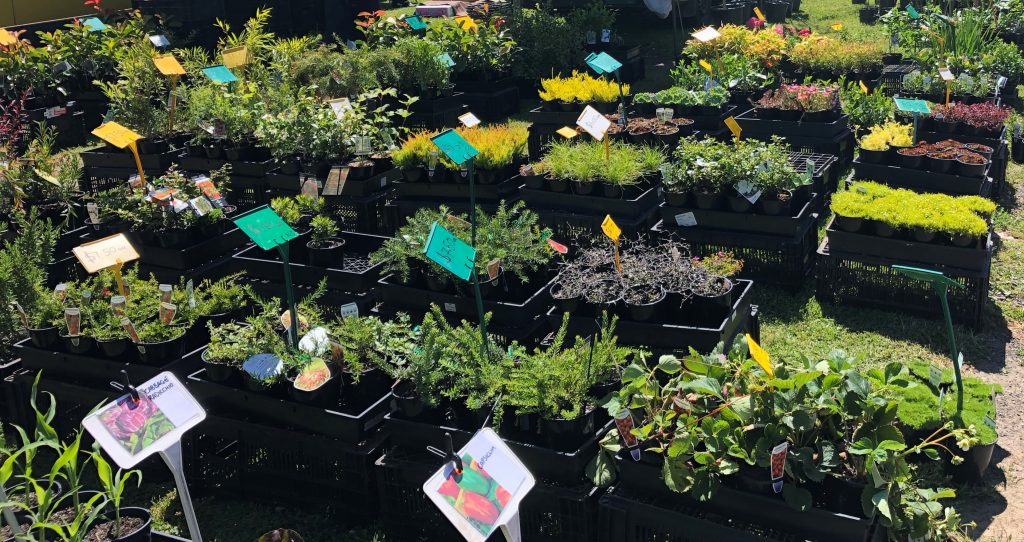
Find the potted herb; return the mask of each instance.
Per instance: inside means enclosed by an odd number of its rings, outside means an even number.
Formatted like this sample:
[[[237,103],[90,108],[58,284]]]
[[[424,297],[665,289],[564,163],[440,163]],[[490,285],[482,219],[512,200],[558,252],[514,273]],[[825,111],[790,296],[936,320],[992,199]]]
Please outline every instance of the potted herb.
[[[703,274],[698,281],[694,290],[694,294],[708,300],[714,305],[727,310],[731,310],[733,298],[732,294],[734,283],[731,279],[743,269],[743,261],[726,252],[717,252],[701,258],[694,258],[693,267]]]
[[[318,215],[312,219],[310,224],[311,230],[310,241],[307,242],[309,265],[326,268],[330,267],[344,269],[344,250],[345,240],[338,237],[339,229],[336,223],[331,217],[324,215]]]
[[[243,274],[239,272],[222,278],[215,281],[205,280],[193,291],[193,297],[196,301],[196,313],[199,317],[199,324],[205,327],[207,323],[219,324],[232,321],[241,315],[249,306],[249,301],[253,298],[254,294],[250,286],[241,282]],[[192,301],[187,301],[190,305]]]
[[[238,322],[229,322],[218,324],[209,321],[207,325],[210,333],[210,342],[201,355],[206,372],[207,377],[216,382],[228,382],[239,372],[244,362],[255,353],[255,345],[259,344],[257,330],[250,324]]]

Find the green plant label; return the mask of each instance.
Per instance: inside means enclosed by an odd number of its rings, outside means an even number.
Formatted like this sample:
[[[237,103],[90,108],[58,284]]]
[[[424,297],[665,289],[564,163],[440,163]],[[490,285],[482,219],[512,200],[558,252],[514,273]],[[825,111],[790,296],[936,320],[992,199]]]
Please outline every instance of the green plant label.
[[[906,8],[906,12],[909,14],[912,19],[918,19],[921,17],[919,13],[913,6],[913,5],[908,4]]]
[[[436,221],[432,225],[425,247],[424,253],[428,258],[437,263],[463,280],[470,280],[476,256],[476,250],[471,246],[455,236]]]
[[[909,113],[930,114],[930,109],[926,100],[910,99],[895,98],[894,96],[894,101],[898,109],[903,112]]]
[[[805,184],[810,184],[813,182],[813,178],[815,167],[815,163],[810,159],[805,159],[805,169],[804,174]]]
[[[222,65],[218,65],[205,68],[201,70],[212,82],[220,84],[229,84],[238,81],[238,78],[226,67]]]
[[[297,237],[297,233],[278,215],[269,207],[269,206],[265,205],[243,214],[233,219],[234,224],[245,233],[262,249],[269,250],[287,242]]]
[[[427,28],[427,24],[420,19],[420,17],[414,15],[406,18],[405,19],[406,22],[412,30],[423,30]]]
[[[437,58],[441,62],[447,67],[450,68],[454,67],[456,64],[448,52],[444,52],[439,54]]]
[[[600,53],[592,53],[587,56],[585,61],[589,67],[599,74],[612,73],[616,71],[622,67],[622,64],[606,52],[602,52]]]
[[[451,160],[457,164],[461,164],[476,156],[479,152],[473,146],[454,130],[449,129],[432,138],[433,143]]]
[[[90,17],[82,20],[82,25],[86,27],[90,32],[96,32],[105,30],[109,28],[106,24],[102,22],[99,18],[95,17]]]

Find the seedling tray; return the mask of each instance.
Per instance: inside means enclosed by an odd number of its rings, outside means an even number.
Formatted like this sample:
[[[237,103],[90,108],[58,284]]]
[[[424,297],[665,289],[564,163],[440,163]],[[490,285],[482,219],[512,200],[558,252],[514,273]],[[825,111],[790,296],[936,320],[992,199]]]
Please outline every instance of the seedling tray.
[[[720,341],[729,345],[738,334],[748,329],[751,318],[752,290],[753,283],[748,280],[735,280],[733,305],[728,315],[720,321],[694,326],[652,322],[639,322],[620,317],[615,332],[623,344],[647,347],[658,353],[665,352],[685,352],[691,347],[700,352],[711,352]],[[599,324],[596,318],[572,315],[569,319],[568,336],[587,336],[596,332]],[[552,307],[547,314],[549,323],[553,329],[558,329],[565,313],[557,307]]]
[[[986,171],[986,175],[982,177],[968,177],[889,165],[865,163],[856,158],[853,163],[855,179],[877,181],[890,186],[924,192],[957,195],[979,195],[985,197],[991,196],[993,181],[988,175],[991,168],[991,163]]]
[[[910,240],[883,237],[862,233],[853,233],[835,229],[834,218],[828,225],[826,234],[831,252],[835,254],[851,254],[887,258],[903,262],[945,266],[977,271],[987,271],[991,265],[993,243],[990,233],[986,239],[985,248],[967,248],[929,243],[923,243]]]
[[[137,165],[131,152],[127,150],[120,150],[113,152],[102,150],[93,150],[80,153],[85,168],[118,168],[137,169]],[[154,170],[162,173],[174,163],[182,152],[180,149],[172,149],[160,154],[140,154],[140,159],[143,169],[147,171]]]
[[[598,451],[597,443],[611,427],[613,422],[606,418],[598,421],[598,428],[594,435],[586,440],[575,452],[560,452],[540,446],[503,439],[534,476],[555,483],[578,484],[584,475],[586,467]],[[385,428],[393,435],[401,435],[399,442],[403,448],[421,450],[428,446],[444,448],[445,434],[451,434],[454,449],[458,450],[467,444],[475,432],[446,426],[405,419],[396,411],[386,417]],[[604,410],[599,410],[594,415],[600,415]]]
[[[401,170],[391,169],[360,180],[349,179],[345,182],[340,194],[333,194],[325,197],[341,196],[358,197],[364,197],[372,195],[382,190],[401,178]],[[277,170],[266,174],[267,185],[272,188],[298,193],[302,187],[302,178],[299,174],[287,175]],[[326,178],[315,178],[318,189],[318,193],[322,194]]]
[[[323,408],[246,390],[209,380],[205,368],[188,375],[188,386],[207,410],[213,408],[217,413],[228,412],[311,433],[339,439],[351,443],[358,443],[366,440],[375,429],[383,423],[385,416],[391,410],[391,392],[387,393],[366,405],[340,403],[332,408]],[[342,389],[342,401],[347,390]]]
[[[762,139],[768,139],[775,134],[785,137],[794,136],[809,138],[831,139],[849,129],[848,116],[844,114],[831,123],[775,120],[762,119],[757,117],[755,108],[740,114],[735,117],[742,129],[742,135],[749,138]]]
[[[722,230],[791,237],[795,236],[805,229],[807,224],[817,218],[815,212],[820,206],[821,195],[814,193],[799,209],[794,216],[775,216],[753,213],[738,213],[720,210],[706,210],[693,207],[673,207],[663,203],[660,210],[664,224],[675,225],[688,214],[692,214],[696,225],[689,228]]]
[[[438,305],[443,311],[461,316],[475,322],[478,317],[476,304],[474,296],[462,296],[444,292],[438,292],[400,284],[391,274],[379,280],[380,299],[390,310],[419,309],[434,304]],[[528,325],[547,310],[550,300],[549,287],[550,281],[543,284],[525,299],[513,301],[505,301],[483,300],[484,313],[492,313],[492,322],[496,325]]]
[[[535,209],[545,208],[561,211],[579,212],[601,214],[602,218],[609,213],[617,220],[621,218],[637,218],[645,215],[659,205],[662,187],[658,183],[649,187],[636,197],[632,199],[610,198],[597,195],[583,195],[575,194],[570,191],[562,192],[524,188],[522,192],[522,198],[530,208]],[[594,191],[602,191],[602,186],[595,186]]]
[[[327,279],[327,289],[349,292],[365,292],[375,288],[380,277],[381,264],[373,265],[369,264],[369,255],[381,247],[387,238],[374,235],[351,232],[344,232],[345,246],[344,268],[326,268],[308,265],[303,258],[296,262],[293,257],[290,262],[293,284],[316,287],[322,279]],[[283,281],[283,266],[277,249],[266,251],[253,245],[232,256],[250,277],[277,282]]]
[[[425,177],[421,181],[412,183],[406,182],[399,183],[396,190],[396,194],[399,199],[407,199],[412,198],[438,200],[469,200],[469,186],[468,181],[464,183],[449,183],[428,182]],[[476,197],[478,201],[487,202],[494,202],[511,197],[518,193],[522,185],[522,179],[517,175],[498,183],[484,185],[477,182],[474,187]]]
[[[201,349],[191,351],[180,358],[175,358],[160,367],[110,359],[91,355],[79,355],[35,348],[28,338],[14,345],[21,357],[23,367],[34,372],[41,371],[49,378],[54,378],[97,386],[106,386],[111,381],[121,381],[120,371],[125,370],[132,382],[137,384],[148,380],[165,371],[171,371],[182,377],[195,370],[200,362]]]
[[[263,177],[270,171],[276,167],[275,162],[272,158],[265,161],[233,161],[221,159],[213,159],[183,155],[178,161],[178,165],[183,169],[189,171],[198,171],[207,172],[216,170],[226,165],[231,165],[231,176],[259,177]]]
[[[662,468],[660,464],[637,462],[621,454],[615,459],[619,470],[618,483],[620,487],[639,495],[656,499],[659,504],[684,505],[697,512],[716,514],[742,522],[749,522],[775,530],[780,533],[796,535],[795,540],[807,540],[837,542],[860,542],[871,541],[875,528],[875,520],[841,514],[813,507],[805,511],[796,510],[787,504],[780,495],[768,494],[763,495],[737,489],[724,485],[719,486],[713,498],[706,502],[698,502],[688,495],[673,492],[666,487],[661,475]],[[768,469],[764,469],[765,481],[770,479]]]
[[[248,242],[248,237],[239,228],[233,228],[220,235],[209,238],[188,247],[174,249],[142,244],[137,237],[131,233],[127,234],[133,245],[140,254],[140,263],[149,265],[181,270],[193,269],[227,254],[244,245]]]

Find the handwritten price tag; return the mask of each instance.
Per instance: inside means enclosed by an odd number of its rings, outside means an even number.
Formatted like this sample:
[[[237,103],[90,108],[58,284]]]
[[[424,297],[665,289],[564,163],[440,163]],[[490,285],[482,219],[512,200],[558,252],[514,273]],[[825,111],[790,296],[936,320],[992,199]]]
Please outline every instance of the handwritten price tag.
[[[603,139],[611,124],[610,120],[591,106],[587,106],[577,120],[577,125],[592,136],[599,141]]]
[[[426,256],[463,280],[471,280],[477,251],[471,246],[455,236],[436,221],[432,226],[424,250]]]
[[[139,259],[139,255],[123,233],[81,245],[72,249],[73,253],[88,273],[94,273],[100,270]]]
[[[610,215],[607,214],[601,225],[603,233],[612,240],[616,241],[620,238],[622,231],[620,227],[615,222]]]

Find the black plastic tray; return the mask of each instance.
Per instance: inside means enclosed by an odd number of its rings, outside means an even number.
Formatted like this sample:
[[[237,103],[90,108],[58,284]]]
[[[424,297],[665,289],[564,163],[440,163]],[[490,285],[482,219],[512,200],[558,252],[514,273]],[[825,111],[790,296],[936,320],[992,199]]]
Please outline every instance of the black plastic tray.
[[[340,404],[336,410],[309,405],[246,390],[208,380],[205,368],[188,375],[188,387],[208,411],[211,407],[218,412],[226,411],[315,434],[332,437],[351,443],[359,443],[366,439],[384,420],[391,407],[391,393],[387,392],[380,398],[367,405],[352,406]]]
[[[372,195],[384,189],[402,178],[401,170],[392,169],[379,173],[365,179],[358,180],[350,179],[345,182],[340,196],[361,197]],[[267,185],[272,188],[293,192],[300,192],[302,176],[299,174],[287,175],[276,170],[266,174]],[[322,193],[326,179],[322,178],[316,178],[318,192]],[[325,197],[338,196],[333,194]]]
[[[659,182],[632,199],[608,198],[603,196],[574,194],[570,191],[564,192],[555,192],[548,190],[539,190],[526,188],[522,189],[522,199],[532,209],[546,208],[560,211],[592,213],[599,214],[603,217],[608,214],[612,215],[616,220],[620,218],[638,218],[645,215],[659,204],[662,188]],[[598,186],[593,189],[598,191],[602,188]]]
[[[231,165],[231,176],[259,177],[263,177],[270,171],[276,167],[275,161],[271,159],[264,161],[234,161],[222,159],[213,159],[202,157],[195,157],[187,155],[183,155],[178,160],[178,164],[183,170],[208,172],[218,169],[226,165]]]
[[[710,322],[705,326],[692,326],[677,324],[632,321],[625,318],[619,318],[615,332],[623,344],[646,347],[656,353],[685,352],[691,347],[701,352],[710,352],[718,343],[723,342],[728,346],[738,334],[746,329],[751,318],[752,292],[753,283],[749,280],[737,279],[733,289],[739,294],[734,297],[732,309],[721,321]],[[595,332],[599,325],[596,318],[572,315],[569,319],[568,336],[586,336]],[[552,307],[547,314],[548,320],[553,329],[558,329],[565,313],[557,307]]]
[[[817,217],[815,211],[820,205],[821,196],[815,192],[798,211],[795,216],[773,216],[754,213],[737,213],[720,210],[706,210],[695,208],[672,207],[665,203],[660,208],[663,224],[677,226],[677,215],[692,213],[697,225],[689,228],[703,229],[703,228],[753,233],[762,235],[795,236],[805,229],[807,223],[814,221]]]
[[[832,139],[849,128],[848,116],[843,114],[836,120],[830,123],[771,120],[757,118],[754,108],[735,116],[742,129],[742,135],[745,137],[761,139],[777,135],[785,137],[792,136],[799,136],[807,138],[813,138]]]
[[[991,161],[986,171],[986,175],[982,177],[968,177],[889,165],[865,163],[858,158],[853,161],[855,179],[876,181],[890,186],[909,189],[924,192],[941,193],[955,195],[978,195],[987,197],[991,194],[993,182],[987,173],[991,168]]]
[[[131,152],[127,150],[121,150],[114,152],[107,152],[103,150],[93,150],[80,153],[85,168],[123,168],[138,169],[135,160]],[[160,154],[140,154],[140,159],[143,169],[147,171],[156,170],[162,173],[174,163],[181,153],[181,149],[172,149]]]
[[[428,100],[420,99],[413,103],[408,109],[413,113],[430,113],[441,112],[460,107],[463,105],[462,92],[453,92],[451,96],[444,96]]]
[[[369,262],[369,254],[378,249],[387,238],[374,235],[351,232],[344,232],[343,237],[346,243],[344,248],[346,267],[342,269],[317,267],[306,264],[304,260],[290,262],[293,284],[299,285],[316,286],[322,279],[326,279],[328,289],[350,292],[365,292],[375,288],[380,277],[381,264],[372,267]],[[277,282],[283,282],[283,267],[277,250],[265,251],[254,244],[232,256],[250,277]]]
[[[394,282],[393,276],[389,275],[379,280],[378,289],[382,303],[391,310],[401,310],[406,307],[413,309],[421,309],[432,304],[438,305],[443,311],[476,321],[478,315],[474,296],[463,296],[408,286]],[[492,322],[496,325],[528,325],[547,310],[550,300],[549,287],[551,280],[542,285],[525,299],[517,301],[496,301],[484,299],[483,304],[484,313],[492,313]]]
[[[613,423],[605,417],[599,423],[598,430],[574,452],[560,452],[539,446],[503,439],[506,443],[534,476],[556,483],[573,484],[579,483],[587,466],[598,450],[598,441],[611,427]],[[475,432],[400,418],[399,413],[395,412],[386,417],[385,429],[397,437],[394,442],[405,448],[421,450],[428,446],[444,448],[444,437],[446,433],[451,435],[454,449],[458,450],[468,443]],[[599,410],[595,415],[602,415],[603,410]]]
[[[177,249],[170,249],[141,243],[136,236],[129,232],[127,235],[140,254],[140,263],[143,264],[179,270],[195,269],[210,261],[229,254],[247,243],[249,239],[244,232],[237,228],[233,228],[222,234],[204,240],[194,245]]]
[[[120,371],[125,370],[132,382],[137,384],[150,379],[164,371],[171,371],[181,377],[186,376],[200,364],[201,349],[192,350],[180,358],[176,358],[161,367],[108,359],[101,357],[72,354],[50,350],[39,349],[33,346],[28,338],[14,345],[21,357],[23,368],[34,371],[42,371],[46,377],[104,386],[111,381],[120,381]]]
[[[399,183],[396,190],[396,196],[401,199],[418,198],[437,200],[469,200],[469,183],[432,183],[424,179],[416,183],[403,182]],[[503,181],[493,184],[484,184],[475,183],[474,189],[477,200],[483,202],[494,202],[511,197],[518,193],[522,185],[522,179],[517,175]]]
[[[904,262],[946,266],[976,271],[984,271],[990,268],[992,256],[992,244],[991,234],[986,238],[985,249],[966,248],[929,243],[922,243],[909,240],[882,237],[868,234],[847,232],[834,228],[834,218],[828,225],[826,234],[831,253],[838,255],[849,254],[887,258]]]

